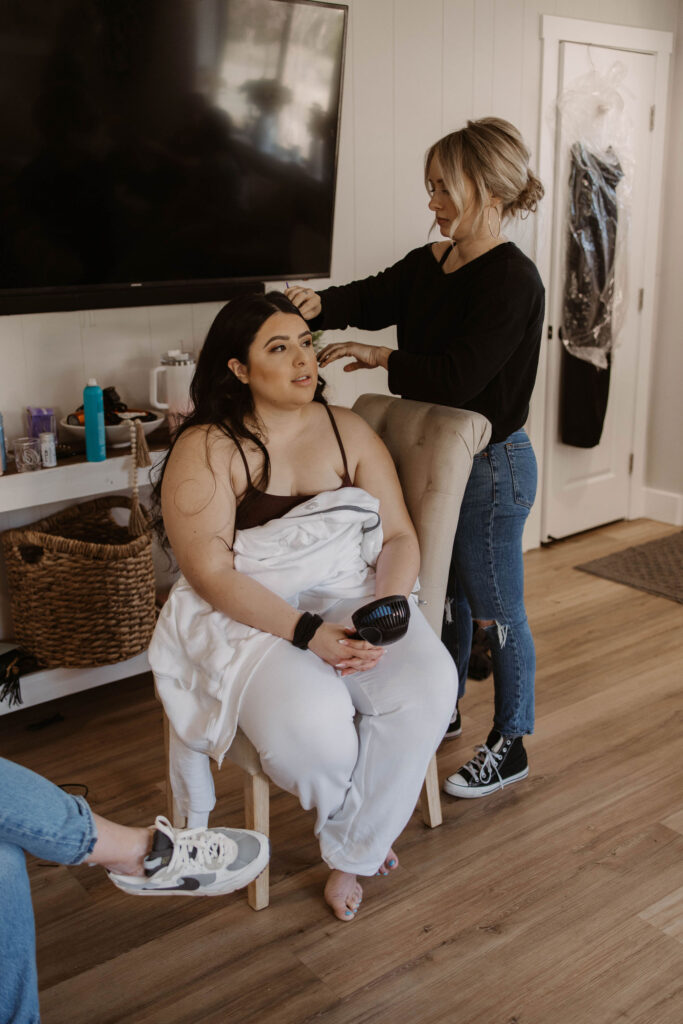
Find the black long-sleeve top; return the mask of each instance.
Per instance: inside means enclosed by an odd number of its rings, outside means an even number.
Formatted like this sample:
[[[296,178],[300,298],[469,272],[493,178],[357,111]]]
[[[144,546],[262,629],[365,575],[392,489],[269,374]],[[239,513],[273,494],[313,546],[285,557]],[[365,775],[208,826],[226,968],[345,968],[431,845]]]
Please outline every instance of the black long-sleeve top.
[[[436,403],[480,412],[492,422],[492,442],[500,442],[525,424],[537,370],[544,312],[544,288],[534,263],[511,242],[503,243],[451,273],[444,274],[429,245],[411,251],[398,263],[375,276],[321,291],[322,313],[311,322],[312,329],[343,329],[350,326],[373,331],[396,324],[399,349],[391,353],[388,363],[389,391],[409,399]]]

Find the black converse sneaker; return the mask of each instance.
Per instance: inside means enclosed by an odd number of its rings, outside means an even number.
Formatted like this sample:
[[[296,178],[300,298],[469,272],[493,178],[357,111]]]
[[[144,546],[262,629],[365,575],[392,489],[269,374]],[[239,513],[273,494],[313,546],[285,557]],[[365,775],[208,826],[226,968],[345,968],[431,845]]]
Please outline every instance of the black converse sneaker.
[[[446,730],[443,739],[451,739],[460,736],[462,732],[461,716],[457,704]]]
[[[525,778],[528,774],[528,761],[522,737],[504,737],[495,728],[489,735],[485,744],[475,747],[475,756],[456,773],[448,777],[444,783],[444,791],[450,795],[462,798],[476,798],[485,796]]]

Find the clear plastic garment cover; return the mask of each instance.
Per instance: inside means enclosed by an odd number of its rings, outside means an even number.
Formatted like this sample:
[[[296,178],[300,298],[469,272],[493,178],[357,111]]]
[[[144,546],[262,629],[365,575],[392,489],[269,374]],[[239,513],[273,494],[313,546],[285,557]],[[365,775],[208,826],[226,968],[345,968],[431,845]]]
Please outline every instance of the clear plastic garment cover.
[[[563,143],[571,146],[566,236],[562,325],[561,338],[568,353],[603,369],[609,366],[609,354],[616,343],[625,305],[626,283],[622,269],[627,261],[618,258],[627,245],[634,159],[632,135],[621,90],[626,69],[617,61],[606,75],[594,71],[576,80],[559,97],[558,106],[561,119]]]

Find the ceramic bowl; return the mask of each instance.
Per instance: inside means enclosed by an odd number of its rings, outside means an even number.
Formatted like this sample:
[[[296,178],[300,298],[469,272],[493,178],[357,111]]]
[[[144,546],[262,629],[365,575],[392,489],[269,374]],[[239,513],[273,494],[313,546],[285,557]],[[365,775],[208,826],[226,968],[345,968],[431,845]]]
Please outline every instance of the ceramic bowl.
[[[130,430],[127,422],[114,425],[105,425],[105,438],[107,447],[130,447]],[[59,421],[63,432],[66,437],[85,444],[85,428],[81,426],[67,423],[65,418]],[[164,417],[158,417],[151,421],[141,423],[145,435],[149,435],[164,422]]]

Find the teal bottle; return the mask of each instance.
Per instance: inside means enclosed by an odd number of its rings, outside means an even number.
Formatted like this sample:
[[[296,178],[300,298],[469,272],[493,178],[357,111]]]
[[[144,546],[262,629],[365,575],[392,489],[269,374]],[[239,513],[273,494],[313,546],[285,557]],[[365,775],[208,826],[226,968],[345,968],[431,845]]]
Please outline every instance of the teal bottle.
[[[86,457],[88,461],[95,462],[104,461],[106,457],[103,394],[95,379],[91,378],[84,389],[83,396],[86,448]]]

